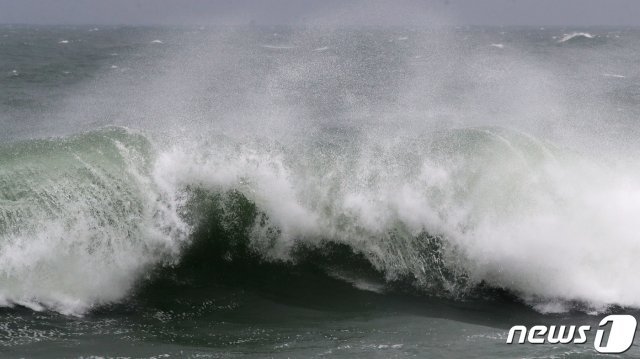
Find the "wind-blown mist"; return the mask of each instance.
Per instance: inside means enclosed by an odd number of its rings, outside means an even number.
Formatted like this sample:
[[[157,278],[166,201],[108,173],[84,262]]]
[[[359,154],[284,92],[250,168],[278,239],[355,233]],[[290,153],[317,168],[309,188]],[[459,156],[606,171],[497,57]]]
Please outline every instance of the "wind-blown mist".
[[[10,32],[9,42],[32,41],[61,51],[96,52],[95,71],[82,75],[61,59],[45,78],[33,78],[40,67],[22,69],[16,58],[2,64],[8,80],[29,92],[2,94],[9,125],[4,136],[14,139],[46,136],[51,131],[62,138],[5,144],[0,151],[0,274],[7,284],[0,289],[0,303],[50,307],[66,313],[80,314],[95,306],[122,300],[155,268],[179,264],[199,225],[186,209],[200,195],[238,194],[256,206],[258,214],[246,230],[251,250],[265,261],[296,261],[295,250],[339,243],[362,255],[387,281],[380,291],[391,290],[395,282],[409,283],[421,293],[456,299],[471,295],[479,288],[502,288],[544,312],[577,308],[602,309],[610,305],[640,307],[640,288],[632,274],[640,270],[636,218],[640,210],[640,170],[634,160],[637,153],[638,71],[633,63],[640,38],[638,32],[599,32],[571,37],[565,30],[463,28],[444,30],[379,29],[296,29],[274,28],[159,30],[63,30],[48,37],[25,30]],[[30,87],[33,81],[66,85],[58,98],[37,108],[28,103],[47,96]],[[222,227],[238,225],[241,215],[229,215]],[[30,119],[27,131],[18,118]]]

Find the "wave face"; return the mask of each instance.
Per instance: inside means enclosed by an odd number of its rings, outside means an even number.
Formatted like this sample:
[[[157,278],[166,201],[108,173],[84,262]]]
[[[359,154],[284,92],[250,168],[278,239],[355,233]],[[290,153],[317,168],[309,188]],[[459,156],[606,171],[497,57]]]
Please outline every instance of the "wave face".
[[[120,129],[112,129],[60,140],[31,141],[2,147],[0,152],[0,276],[2,283],[0,302],[5,305],[19,304],[40,310],[44,306],[69,314],[80,314],[96,305],[105,304],[119,299],[128,294],[134,284],[149,266],[167,259],[172,252],[181,227],[174,217],[169,203],[164,202],[148,176],[150,161],[150,145],[144,137],[128,133]]]

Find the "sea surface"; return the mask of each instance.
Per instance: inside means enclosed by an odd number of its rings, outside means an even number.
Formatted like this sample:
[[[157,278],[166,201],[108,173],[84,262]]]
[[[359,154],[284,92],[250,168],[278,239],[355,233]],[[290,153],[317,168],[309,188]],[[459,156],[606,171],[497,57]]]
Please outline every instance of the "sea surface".
[[[515,325],[591,325],[594,331],[606,314],[639,314],[640,292],[640,30],[631,28],[445,27],[435,29],[362,27],[81,27],[0,25],[0,358],[515,358],[580,358],[597,356],[591,333],[587,344],[506,344],[509,328]],[[640,357],[640,346],[633,346],[624,356]]]

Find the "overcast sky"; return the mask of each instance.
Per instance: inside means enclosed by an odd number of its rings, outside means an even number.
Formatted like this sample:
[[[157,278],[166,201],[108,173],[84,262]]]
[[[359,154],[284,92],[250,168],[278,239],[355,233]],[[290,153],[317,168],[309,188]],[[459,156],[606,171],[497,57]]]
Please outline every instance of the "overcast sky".
[[[149,0],[0,0],[0,23],[76,24],[240,24],[252,21],[256,23],[353,25],[366,24],[419,25],[440,24],[463,25],[471,24],[490,25],[640,25],[640,0],[369,0]]]

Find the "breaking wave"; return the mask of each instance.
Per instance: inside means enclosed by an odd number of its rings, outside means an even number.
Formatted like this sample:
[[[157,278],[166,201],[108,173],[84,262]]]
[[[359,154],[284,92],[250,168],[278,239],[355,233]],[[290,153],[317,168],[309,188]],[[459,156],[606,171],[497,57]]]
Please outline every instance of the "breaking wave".
[[[585,32],[572,32],[574,33],[564,34],[563,36],[559,41],[558,39],[558,43],[568,43],[583,40],[588,40],[593,39],[596,37],[595,36],[589,33]]]
[[[358,288],[383,293],[402,281],[423,294],[459,299],[473,294],[477,288],[497,288],[511,293],[542,311],[564,311],[577,304],[600,310],[610,305],[640,307],[640,288],[632,274],[639,270],[636,219],[640,209],[639,174],[630,169],[587,158],[520,132],[495,127],[468,128],[381,139],[329,132],[307,142],[286,144],[261,138],[239,140],[225,136],[163,147],[142,135],[123,128],[109,128],[66,138],[29,141],[2,146],[0,156],[0,305],[19,305],[79,315],[98,306],[125,300],[141,282],[154,280],[154,273],[216,267],[216,263],[250,260],[296,265],[302,261],[320,261],[330,276],[344,280]],[[364,277],[350,266],[354,257],[375,274]]]

